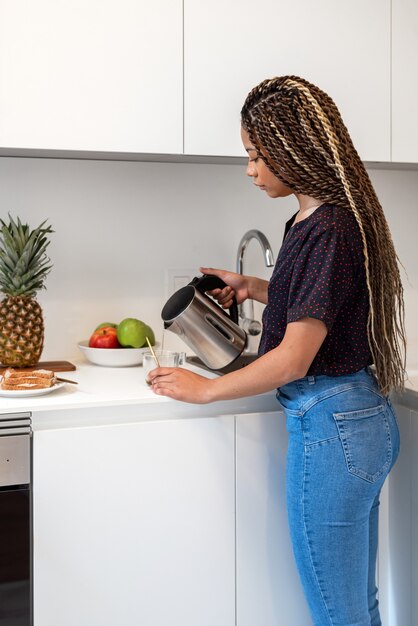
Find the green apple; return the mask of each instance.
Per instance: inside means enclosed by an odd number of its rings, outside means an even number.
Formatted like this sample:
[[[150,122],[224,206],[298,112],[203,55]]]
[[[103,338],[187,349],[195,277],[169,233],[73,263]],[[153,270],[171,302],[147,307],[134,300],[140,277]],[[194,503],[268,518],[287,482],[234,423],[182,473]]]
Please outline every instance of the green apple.
[[[120,322],[117,327],[117,337],[120,344],[124,347],[128,347],[139,348],[143,347],[146,343],[147,330],[148,328],[144,322],[135,318],[126,318]]]
[[[152,329],[149,325],[146,325],[146,338],[147,336],[149,340],[151,345],[154,346],[155,344],[155,335]]]

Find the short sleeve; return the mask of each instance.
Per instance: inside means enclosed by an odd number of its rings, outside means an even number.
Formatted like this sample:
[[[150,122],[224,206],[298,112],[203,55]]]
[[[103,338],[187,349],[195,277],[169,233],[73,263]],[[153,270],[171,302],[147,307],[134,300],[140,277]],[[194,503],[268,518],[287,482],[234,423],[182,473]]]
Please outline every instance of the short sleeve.
[[[309,237],[301,247],[293,269],[288,297],[287,316],[287,322],[293,322],[306,316],[322,320],[330,331],[339,312],[345,300],[349,297],[359,272],[360,260],[354,252],[352,244],[344,231],[340,231],[335,221],[325,229],[318,227],[318,232],[311,232]]]

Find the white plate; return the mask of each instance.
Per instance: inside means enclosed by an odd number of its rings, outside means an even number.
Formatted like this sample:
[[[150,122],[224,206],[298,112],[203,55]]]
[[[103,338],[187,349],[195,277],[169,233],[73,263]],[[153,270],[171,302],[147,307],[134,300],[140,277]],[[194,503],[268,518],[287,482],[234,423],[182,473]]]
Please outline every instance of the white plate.
[[[54,391],[63,387],[67,383],[59,382],[51,387],[39,389],[15,390],[4,390],[0,388],[0,396],[5,397],[27,397],[38,396],[48,394]]]
[[[88,346],[88,341],[82,341],[78,343],[78,347],[88,361],[96,365],[111,367],[128,367],[142,364],[143,356],[144,352],[149,352],[149,347],[137,348],[92,348]],[[158,341],[154,347],[158,349]]]

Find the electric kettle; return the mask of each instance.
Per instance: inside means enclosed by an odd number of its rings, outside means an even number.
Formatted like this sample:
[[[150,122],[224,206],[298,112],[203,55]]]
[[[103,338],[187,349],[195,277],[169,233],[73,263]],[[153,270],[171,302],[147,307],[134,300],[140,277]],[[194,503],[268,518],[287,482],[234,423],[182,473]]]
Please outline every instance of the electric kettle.
[[[180,336],[208,368],[218,370],[232,363],[243,351],[246,345],[246,332],[238,326],[238,309],[235,297],[228,314],[224,309],[213,301],[205,292],[225,287],[226,283],[216,276],[204,274],[200,277],[196,277],[187,285],[180,289],[171,296],[162,309],[161,316],[164,322],[164,328]]]

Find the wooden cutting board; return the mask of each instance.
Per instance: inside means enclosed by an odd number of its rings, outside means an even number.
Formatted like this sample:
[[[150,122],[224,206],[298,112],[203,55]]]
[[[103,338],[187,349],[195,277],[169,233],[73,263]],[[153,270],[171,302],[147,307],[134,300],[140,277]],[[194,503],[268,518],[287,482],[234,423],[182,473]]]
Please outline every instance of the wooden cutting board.
[[[55,372],[59,372],[72,371],[76,370],[76,366],[68,361],[39,361],[36,365],[29,367],[20,368],[16,367],[12,368],[18,371],[30,371],[36,369],[46,369],[51,370]],[[0,365],[0,375],[7,369],[7,367]]]

